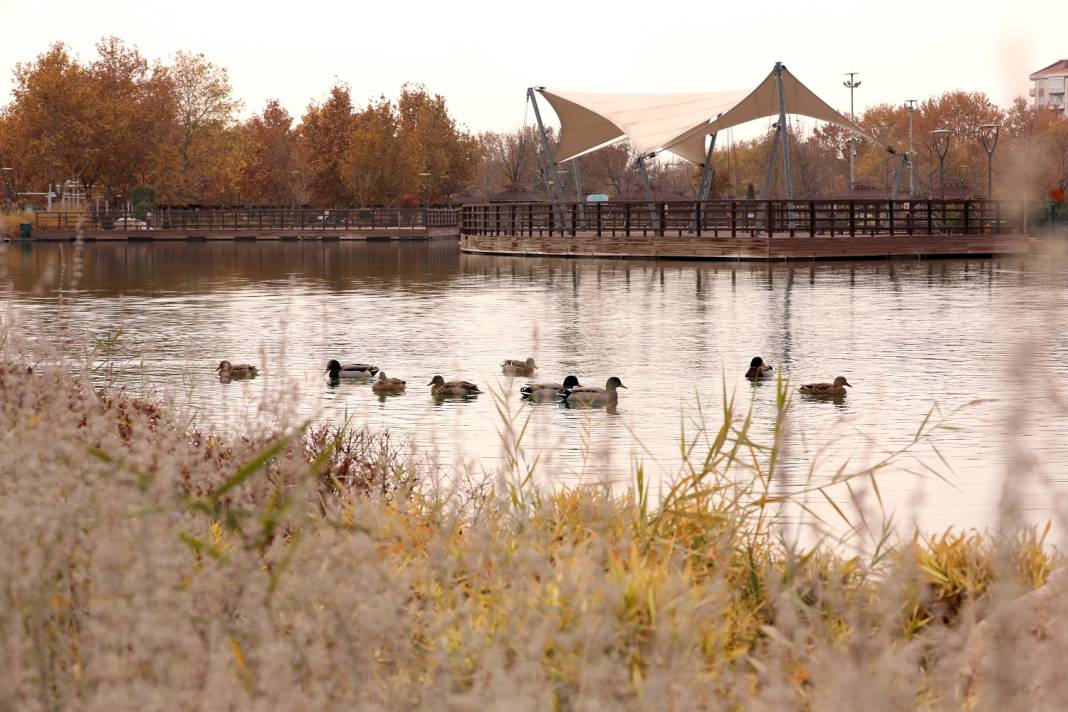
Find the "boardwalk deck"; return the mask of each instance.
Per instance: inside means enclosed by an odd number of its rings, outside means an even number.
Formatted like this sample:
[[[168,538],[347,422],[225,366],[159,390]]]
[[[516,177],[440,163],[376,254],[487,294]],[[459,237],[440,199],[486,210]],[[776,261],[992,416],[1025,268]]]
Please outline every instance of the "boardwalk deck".
[[[713,200],[709,201],[628,201],[588,204],[568,203],[478,204],[464,205],[460,219],[461,250],[470,253],[541,256],[777,261],[786,260],[907,258],[949,256],[985,256],[1028,253],[1027,206],[1022,201],[946,200],[901,201],[815,200]]]
[[[462,235],[460,244],[464,253],[524,256],[679,259],[743,261],[776,261],[842,259],[871,259],[1011,255],[1029,253],[1031,240],[1023,235],[965,235],[961,236],[929,235],[858,237],[790,237],[784,234],[771,237],[700,237],[692,236],[608,238],[587,234],[579,234],[574,237]]]

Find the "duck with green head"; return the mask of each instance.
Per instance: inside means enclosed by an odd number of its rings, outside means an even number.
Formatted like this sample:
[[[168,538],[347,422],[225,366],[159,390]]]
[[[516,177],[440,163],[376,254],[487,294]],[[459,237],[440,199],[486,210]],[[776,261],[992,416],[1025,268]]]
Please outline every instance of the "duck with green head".
[[[534,383],[523,386],[520,389],[521,397],[537,401],[558,399],[563,397],[562,391],[581,386],[576,376],[572,375],[567,375],[562,383]]]
[[[746,379],[757,380],[771,376],[773,369],[770,365],[765,364],[762,358],[758,356],[751,359],[750,366],[745,375]]]
[[[579,386],[561,391],[565,396],[565,400],[568,405],[595,407],[614,405],[618,402],[618,388],[626,388],[618,377],[614,376],[608,379],[604,388],[585,386]]]
[[[327,364],[326,372],[331,379],[350,379],[365,380],[377,374],[380,369],[376,366],[362,363],[342,365],[339,361],[332,359]]]

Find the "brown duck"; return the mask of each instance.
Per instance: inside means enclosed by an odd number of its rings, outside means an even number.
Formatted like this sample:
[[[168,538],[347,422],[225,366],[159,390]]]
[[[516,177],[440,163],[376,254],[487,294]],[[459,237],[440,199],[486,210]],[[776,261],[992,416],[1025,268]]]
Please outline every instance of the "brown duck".
[[[842,376],[837,376],[833,383],[820,383],[808,384],[800,386],[799,391],[805,394],[829,396],[844,396],[846,393],[845,387],[853,387],[848,382],[846,378]]]

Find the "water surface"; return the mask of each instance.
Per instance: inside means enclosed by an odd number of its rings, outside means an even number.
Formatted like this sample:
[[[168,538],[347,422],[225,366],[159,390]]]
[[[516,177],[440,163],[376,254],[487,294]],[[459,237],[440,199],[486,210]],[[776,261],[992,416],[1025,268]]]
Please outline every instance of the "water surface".
[[[1054,515],[1068,470],[1063,394],[1068,378],[1068,283],[1063,269],[1005,259],[767,265],[725,263],[536,259],[462,255],[451,240],[427,243],[128,243],[0,245],[0,279],[4,318],[26,333],[80,349],[84,338],[122,332],[121,353],[140,357],[118,376],[132,388],[150,386],[171,391],[206,426],[237,429],[273,410],[271,396],[287,383],[300,392],[284,403],[301,416],[353,421],[402,434],[445,466],[489,471],[502,466],[501,418],[491,393],[469,402],[434,403],[425,385],[434,374],[470,380],[498,391],[518,423],[530,417],[523,444],[528,457],[539,454],[539,476],[571,482],[629,482],[638,463],[653,477],[670,478],[680,469],[680,434],[702,419],[716,423],[725,390],[753,412],[755,431],[768,433],[776,408],[774,384],[749,385],[742,376],[752,355],[761,355],[795,384],[845,375],[855,387],[840,403],[794,398],[784,465],[774,489],[803,487],[814,458],[827,476],[846,460],[856,468],[908,443],[933,405],[944,414],[979,398],[986,401],[952,416],[957,429],[940,431],[936,443],[953,470],[947,485],[924,468],[947,469],[928,447],[879,481],[888,507],[915,515],[926,528],[992,525],[1006,471],[1020,480],[1024,506],[1038,518]],[[628,386],[615,413],[522,404],[498,366],[501,359],[529,357],[538,361],[537,379],[560,380],[569,372],[596,386],[615,374]],[[406,395],[380,400],[366,384],[329,385],[322,373],[329,359],[371,361],[410,384]],[[211,371],[221,358],[262,364],[264,375],[251,382],[222,384]]]

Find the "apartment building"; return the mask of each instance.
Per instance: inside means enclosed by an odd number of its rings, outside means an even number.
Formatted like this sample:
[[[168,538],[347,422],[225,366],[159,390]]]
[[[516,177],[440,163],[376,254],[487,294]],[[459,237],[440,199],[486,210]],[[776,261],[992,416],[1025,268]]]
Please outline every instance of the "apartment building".
[[[1048,66],[1029,75],[1029,79],[1034,83],[1028,94],[1032,99],[1032,106],[1049,108],[1057,111],[1063,116],[1068,116],[1068,103],[1066,103],[1066,84],[1068,84],[1068,59],[1062,59]]]

